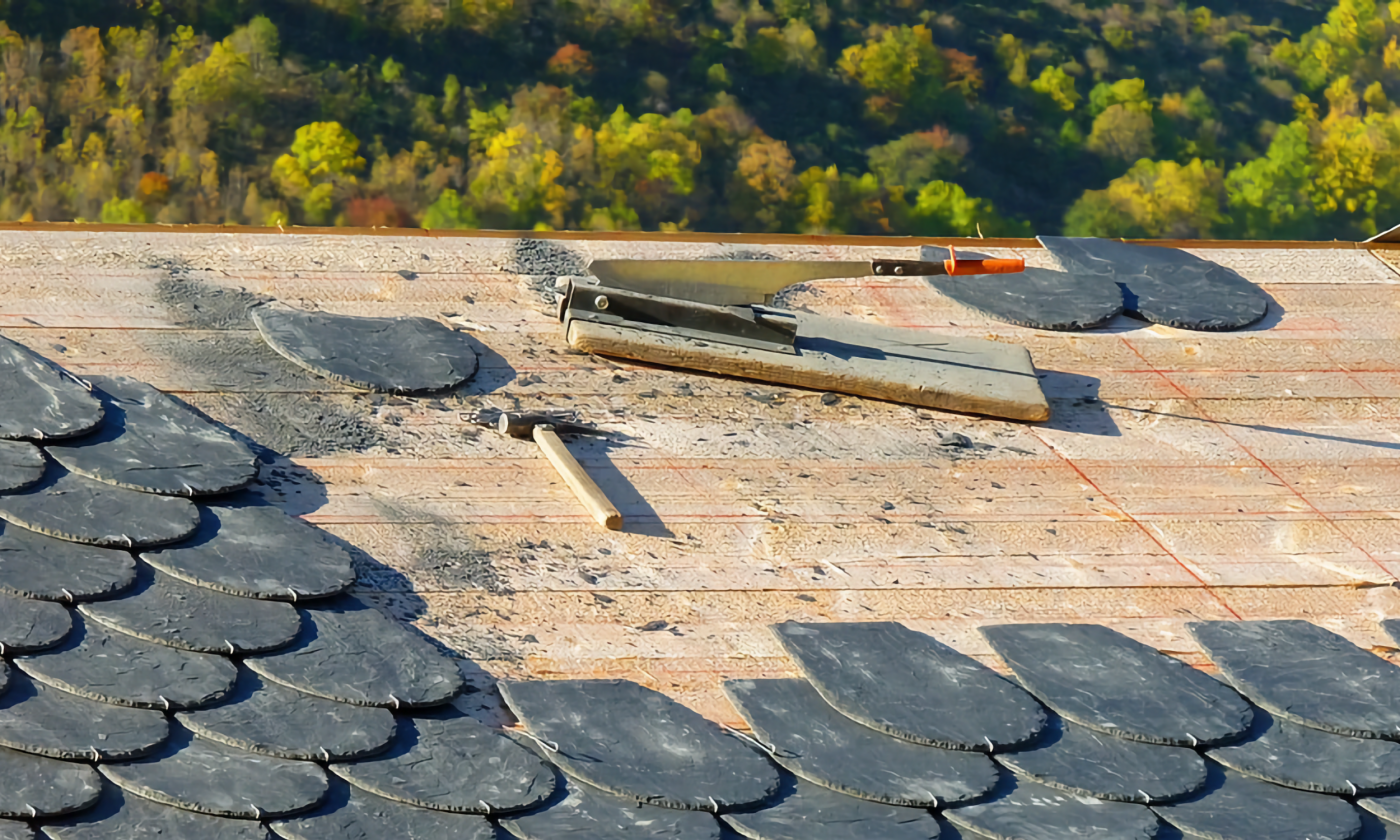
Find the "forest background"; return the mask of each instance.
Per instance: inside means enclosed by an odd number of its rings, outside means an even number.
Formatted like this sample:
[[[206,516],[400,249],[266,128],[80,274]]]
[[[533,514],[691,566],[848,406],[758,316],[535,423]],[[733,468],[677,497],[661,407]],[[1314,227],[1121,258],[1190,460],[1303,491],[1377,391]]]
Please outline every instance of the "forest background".
[[[0,219],[273,225],[301,224],[446,228],[632,230],[1018,236],[1050,234],[1167,238],[1359,239],[1400,220],[1400,1],[1215,0],[1208,6],[1168,0],[954,0],[937,5],[911,0],[0,0]]]

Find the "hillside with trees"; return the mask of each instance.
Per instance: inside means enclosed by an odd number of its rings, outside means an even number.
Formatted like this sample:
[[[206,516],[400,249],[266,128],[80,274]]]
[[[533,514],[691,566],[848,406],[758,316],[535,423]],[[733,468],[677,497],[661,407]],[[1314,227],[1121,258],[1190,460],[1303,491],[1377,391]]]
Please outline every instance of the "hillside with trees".
[[[930,4],[914,0],[63,0],[0,0],[0,220],[563,229],[1019,236],[1041,233],[1158,238],[1356,239],[1400,220],[1400,2],[1228,0],[1209,6],[1153,0],[1016,0]]]

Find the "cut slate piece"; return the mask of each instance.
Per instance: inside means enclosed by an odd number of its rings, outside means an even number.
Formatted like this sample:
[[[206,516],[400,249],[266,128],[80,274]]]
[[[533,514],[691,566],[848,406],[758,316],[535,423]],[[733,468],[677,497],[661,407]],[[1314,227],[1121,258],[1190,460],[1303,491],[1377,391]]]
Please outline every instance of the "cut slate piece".
[[[555,790],[555,773],[537,755],[508,737],[453,709],[398,718],[398,735],[387,753],[365,760],[331,766],[331,771],[355,786],[380,796],[421,807],[455,812],[488,814],[524,810],[544,802]]]
[[[0,492],[10,492],[25,488],[39,481],[44,474],[46,463],[42,452],[36,447],[26,442],[0,439]]]
[[[52,651],[16,659],[16,665],[35,680],[71,693],[112,704],[162,710],[195,708],[215,702],[226,695],[236,679],[237,668],[222,656],[183,651],[110,631],[94,623],[79,620],[65,644]]]
[[[15,820],[0,819],[0,840],[35,840],[39,837],[26,823]]]
[[[140,588],[118,599],[79,606],[84,616],[111,629],[149,641],[185,650],[232,655],[266,651],[282,647],[294,640],[300,628],[300,620],[295,608],[286,603],[238,597],[196,586],[156,571],[146,570]]]
[[[150,385],[127,377],[91,377],[95,395],[102,400],[105,413],[103,424],[95,433],[75,441],[45,447],[50,456],[71,471],[99,481],[149,493],[190,496],[228,492],[249,485],[257,475],[257,458],[244,444]]]
[[[1352,737],[1400,738],[1400,668],[1329,631],[1300,619],[1268,621],[1228,621],[1188,623],[1186,627],[1231,684],[1254,702],[1279,718]]]
[[[1394,823],[1400,823],[1400,793],[1390,793],[1370,796],[1364,796],[1357,799],[1356,804],[1368,812]]]
[[[20,526],[55,538],[104,547],[137,548],[175,542],[193,534],[200,519],[195,505],[186,499],[154,495],[114,486],[71,473],[57,466],[50,466],[45,480],[21,493],[0,496],[0,517]]]
[[[381,708],[351,705],[310,695],[270,682],[265,682],[247,669],[240,669],[238,682],[229,698],[221,705],[175,714],[180,723],[201,737],[253,752],[290,759],[336,761],[362,758],[382,752],[395,739],[396,721],[391,712]]]
[[[761,802],[777,791],[780,779],[777,769],[761,755],[698,714],[658,692],[625,680],[506,681],[498,686],[509,708],[534,736],[552,744],[548,759],[570,776],[610,792],[645,802],[679,809],[712,810],[732,808]]]
[[[0,654],[18,654],[52,647],[62,642],[72,628],[72,618],[69,610],[59,604],[0,594]]]
[[[1149,804],[1180,799],[1202,789],[1208,780],[1205,761],[1193,750],[1120,739],[1056,717],[1047,726],[1042,738],[1024,750],[999,754],[997,760],[1020,776],[1069,792],[1108,800]]]
[[[494,840],[496,832],[486,817],[419,808],[379,797],[333,779],[330,791],[323,805],[314,812],[271,824],[273,831],[286,840],[417,840]]]
[[[252,310],[252,317],[267,345],[289,360],[326,378],[368,390],[401,393],[439,392],[468,380],[477,371],[478,358],[470,343],[450,327],[424,317],[383,318],[350,316],[321,312],[306,312],[283,307],[262,306]]]
[[[1215,749],[1206,753],[1214,760],[1246,775],[1285,786],[1322,793],[1353,796],[1400,789],[1400,743],[1344,736],[1274,718],[1266,712],[1258,711],[1249,741]]]
[[[1160,817],[1187,835],[1214,840],[1350,840],[1359,836],[1362,826],[1358,810],[1344,800],[1326,795],[1295,790],[1254,779],[1214,765],[1205,793],[1178,803],[1152,806]]]
[[[674,840],[718,840],[722,837],[721,824],[710,814],[661,807],[639,803],[634,799],[619,797],[585,784],[569,780],[566,796],[535,812],[501,819],[500,824],[512,835],[523,840]]]
[[[804,780],[850,795],[892,805],[927,808],[975,799],[994,789],[999,775],[996,765],[984,755],[967,751],[946,750],[898,739],[861,724],[835,711],[805,680],[789,679],[725,681],[724,691],[764,745],[773,749],[773,760]]]
[[[159,712],[114,705],[85,698],[38,683],[16,674],[7,693],[0,694],[0,745],[25,752],[61,759],[98,762],[130,760],[150,753],[167,739],[169,732],[168,720]]]
[[[1071,273],[1027,266],[1021,273],[1001,275],[941,276],[928,278],[930,285],[949,298],[975,311],[1004,322],[1039,329],[1062,330],[1087,330],[1105,323],[1123,311],[1123,293],[1110,278],[1081,272]],[[922,260],[943,261],[950,257],[949,249],[935,246],[924,246]],[[958,252],[958,258],[985,259],[986,255]]]
[[[102,786],[100,776],[88,765],[29,754],[0,747],[0,817],[15,819],[57,816],[76,812],[92,806],[99,798]]]
[[[798,780],[794,790],[770,806],[758,811],[727,814],[722,819],[742,835],[753,840],[869,840],[874,837],[883,840],[934,840],[940,836],[940,826],[933,814],[924,809],[900,807],[856,798]]]
[[[0,336],[0,438],[15,439],[53,440],[85,434],[98,426],[103,420],[102,405],[82,383],[25,347]]]
[[[246,819],[261,819],[291,815],[314,808],[324,800],[328,783],[324,772],[315,763],[258,755],[178,731],[157,755],[129,763],[100,765],[103,775],[128,792],[165,804],[209,815]]]
[[[271,600],[297,601],[335,595],[348,589],[356,579],[350,554],[317,529],[273,506],[208,506],[203,507],[199,529],[188,542],[141,554],[143,560],[167,574],[193,584],[233,595]]]
[[[1029,693],[977,662],[928,636],[891,622],[845,623],[785,623],[770,628],[806,677],[829,704],[857,722],[906,740],[944,748],[991,751],[1027,743],[1040,732],[1046,721],[1045,711]]]
[[[215,817],[157,803],[123,791],[114,785],[106,784],[97,807],[44,825],[44,835],[53,840],[267,840],[269,833],[259,822]]]
[[[1261,289],[1232,270],[1178,249],[1138,245],[1106,239],[1039,236],[1041,244],[1064,262],[1068,270],[1109,278],[1122,287],[1126,311],[1151,322],[1184,329],[1211,331],[1239,329],[1261,320],[1268,311],[1269,298]]]
[[[1249,704],[1231,689],[1201,671],[1101,625],[1048,623],[983,626],[979,631],[1027,689],[1048,706],[1072,722],[1122,738],[1172,746],[1210,745],[1235,739],[1247,732],[1253,716]]]
[[[424,707],[448,703],[465,685],[456,663],[439,652],[434,646],[354,596],[347,595],[302,612],[303,627],[293,646],[244,660],[247,667],[267,679],[304,692],[355,705],[394,707]]]
[[[129,552],[87,546],[51,537],[0,521],[0,591],[42,600],[71,602],[110,597],[130,586],[135,580],[135,563]]]
[[[1037,840],[1078,840],[1089,837],[1116,840],[1149,840],[1157,835],[1161,824],[1151,810],[1141,805],[1079,796],[1023,779],[1007,776],[992,799],[975,804],[959,806],[942,812],[950,822],[977,835],[995,840],[1021,840],[1028,837]]]

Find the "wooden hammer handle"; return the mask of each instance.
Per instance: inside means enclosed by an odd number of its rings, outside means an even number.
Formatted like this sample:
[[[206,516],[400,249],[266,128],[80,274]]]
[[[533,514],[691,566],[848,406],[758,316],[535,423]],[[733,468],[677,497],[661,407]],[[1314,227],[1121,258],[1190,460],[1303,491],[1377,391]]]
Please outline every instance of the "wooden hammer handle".
[[[536,425],[533,431],[533,439],[580,501],[598,523],[610,530],[621,530],[622,516],[565,446],[552,427],[547,425]]]

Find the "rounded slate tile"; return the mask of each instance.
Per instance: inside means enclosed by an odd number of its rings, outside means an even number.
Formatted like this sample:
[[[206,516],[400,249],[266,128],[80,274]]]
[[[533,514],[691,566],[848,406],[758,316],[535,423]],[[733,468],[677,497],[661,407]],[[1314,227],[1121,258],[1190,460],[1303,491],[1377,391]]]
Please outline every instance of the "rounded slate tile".
[[[1027,743],[1039,733],[1047,720],[1044,709],[1026,691],[977,662],[928,636],[891,622],[805,624],[789,621],[770,628],[806,677],[829,704],[851,719],[899,738],[945,748],[991,751]]]
[[[271,828],[278,836],[287,840],[452,840],[494,840],[496,834],[493,826],[485,817],[420,808],[373,795],[337,780],[332,780],[329,794],[321,807],[311,813],[271,824]]]
[[[399,708],[441,705],[452,699],[465,685],[456,663],[439,652],[434,646],[354,596],[342,596],[336,600],[302,611],[303,628],[292,646],[244,660],[246,665],[264,678],[307,693],[351,704]]]
[[[72,813],[91,807],[99,798],[101,791],[101,778],[89,765],[39,756],[0,747],[0,816],[13,819],[49,817]]]
[[[97,807],[44,825],[44,835],[53,840],[268,840],[268,832],[260,823],[249,820],[219,818],[157,803],[136,795],[129,794],[112,784],[105,784]]]
[[[142,559],[159,570],[190,583],[229,594],[271,600],[297,601],[330,596],[343,592],[354,583],[355,575],[351,555],[320,531],[272,506],[208,506],[203,507],[199,529],[188,542],[141,554]]]
[[[1211,778],[1204,792],[1186,801],[1152,807],[1160,817],[1186,834],[1211,840],[1347,840],[1357,837],[1362,827],[1358,811],[1344,800],[1327,795],[1294,790],[1244,776],[1215,765],[1211,769]]]
[[[348,316],[322,312],[306,312],[281,306],[262,306],[251,310],[252,317],[267,344],[290,361],[329,379],[373,391],[413,393],[443,390],[464,382],[477,371],[478,361],[473,347],[461,334],[438,322],[424,317],[381,318]]]
[[[680,809],[713,810],[740,807],[765,800],[778,789],[780,774],[764,757],[716,725],[660,693],[623,679],[504,682],[498,687],[511,710],[534,736],[551,745],[547,759],[572,777],[618,795],[633,797],[638,801]]]
[[[133,759],[150,753],[168,738],[169,728],[166,717],[159,712],[114,705],[85,698],[38,683],[16,674],[8,691],[0,696],[0,745],[25,752],[62,759],[96,762]]]
[[[290,759],[340,761],[365,757],[382,752],[395,738],[397,721],[388,709],[351,705],[307,694],[270,682],[266,682],[247,669],[240,669],[238,682],[230,696],[220,705],[174,714],[180,723],[201,737],[253,752]]]
[[[102,400],[105,413],[104,423],[95,433],[74,441],[46,446],[48,454],[71,471],[109,484],[150,493],[190,496],[228,492],[249,485],[257,476],[257,458],[245,445],[164,393],[142,382],[125,377],[91,377],[95,396]]]
[[[1388,741],[1343,736],[1273,718],[1268,712],[1259,711],[1248,741],[1207,751],[1210,758],[1243,774],[1288,787],[1317,792],[1352,796],[1400,789],[1400,744]]]
[[[118,599],[82,605],[79,609],[87,618],[111,629],[149,641],[185,650],[235,655],[272,650],[286,645],[295,639],[300,627],[300,618],[291,604],[233,596],[196,586],[156,571],[145,570],[139,588]]]
[[[1278,621],[1218,621],[1187,624],[1187,628],[1231,684],[1257,704],[1281,719],[1348,736],[1400,738],[1400,668],[1338,635],[1305,621],[1286,620]]]
[[[53,440],[85,434],[98,426],[103,419],[101,403],[89,392],[88,387],[53,364],[21,345],[0,337],[0,438],[13,439]]]
[[[1005,275],[937,276],[928,278],[929,284],[944,295],[969,309],[1004,322],[1039,329],[1062,330],[1087,330],[1105,323],[1123,311],[1123,294],[1117,285],[1109,278],[1082,272],[1072,273],[1027,266],[1022,272]],[[943,261],[949,258],[949,249],[935,246],[924,246],[922,260]],[[957,255],[960,259],[985,259],[986,255],[959,251]]]
[[[868,840],[873,837],[885,840],[936,840],[940,835],[940,827],[936,818],[927,810],[883,804],[849,796],[798,780],[794,789],[762,810],[727,814],[722,819],[742,835],[753,840]]]
[[[0,493],[16,491],[29,486],[39,481],[45,472],[46,462],[42,452],[36,447],[26,442],[0,439]]]
[[[455,710],[446,710],[398,718],[399,733],[388,752],[365,760],[331,766],[330,771],[354,785],[382,797],[425,808],[466,813],[492,813],[518,811],[539,805],[553,793],[556,773],[535,754],[508,737]]]
[[[22,527],[0,522],[0,591],[36,599],[71,602],[110,597],[129,587],[135,579],[135,562],[128,552],[87,546],[43,535]]]
[[[976,804],[958,806],[944,811],[944,815],[950,822],[979,836],[999,840],[1022,840],[1027,837],[1039,840],[1078,840],[1089,837],[1112,838],[1116,840],[1149,840],[1157,835],[1160,823],[1151,810],[1141,805],[1080,796],[1007,775],[993,798]]]
[[[997,766],[983,754],[943,749],[898,739],[851,720],[828,705],[808,682],[799,679],[727,680],[724,691],[777,763],[807,781],[843,793],[892,805],[927,808],[975,799],[994,789],[999,775]]]
[[[72,628],[71,612],[60,604],[0,594],[0,654],[18,654],[52,647],[62,642]]]
[[[232,663],[220,656],[179,650],[110,631],[90,621],[77,621],[73,632],[63,646],[52,651],[16,659],[16,665],[35,680],[74,694],[112,704],[161,710],[195,708],[215,702],[225,696],[234,683],[237,671]]]
[[[1268,311],[1269,297],[1258,287],[1231,270],[1178,249],[1137,245],[1115,240],[1040,236],[1041,244],[1063,262],[1071,273],[1106,277],[1119,284],[1123,291],[1125,311],[1151,322],[1184,329],[1212,331],[1239,329],[1261,320]]]
[[[259,755],[193,736],[186,732],[176,732],[159,753],[135,762],[101,765],[101,771],[108,779],[128,792],[165,804],[209,815],[245,819],[263,819],[290,815],[314,808],[321,803],[327,793],[327,778],[315,763]]]
[[[194,533],[200,519],[196,506],[186,499],[153,495],[106,484],[51,466],[44,481],[20,493],[0,496],[0,517],[20,526],[55,538],[104,547],[139,548],[178,541]]]
[[[1171,746],[1210,745],[1235,739],[1247,731],[1253,716],[1249,704],[1231,689],[1185,663],[1100,625],[1047,623],[982,626],[979,631],[1027,689],[1048,706],[1071,721],[1118,737]]]
[[[1206,784],[1207,772],[1204,760],[1193,750],[1120,739],[1055,717],[1047,726],[1041,738],[1025,749],[996,755],[997,760],[1019,776],[1028,778],[1050,787],[1107,800],[1149,804],[1182,798],[1199,790]]]
[[[512,835],[523,840],[655,840],[718,840],[722,837],[721,824],[710,814],[642,804],[633,799],[616,796],[570,779],[564,796],[533,812],[501,819],[500,824]]]

